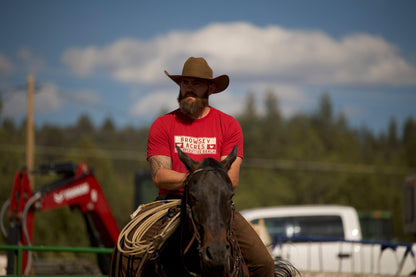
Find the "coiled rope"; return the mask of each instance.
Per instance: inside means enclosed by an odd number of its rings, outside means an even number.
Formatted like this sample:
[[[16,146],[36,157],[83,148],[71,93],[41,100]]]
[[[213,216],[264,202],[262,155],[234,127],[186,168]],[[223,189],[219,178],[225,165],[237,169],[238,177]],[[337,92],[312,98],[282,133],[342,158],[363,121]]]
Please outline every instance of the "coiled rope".
[[[117,244],[118,251],[125,254],[132,255],[142,255],[146,253],[153,254],[165,240],[168,237],[173,233],[178,226],[180,221],[179,219],[180,212],[178,211],[167,223],[159,233],[150,240],[146,239],[143,239],[144,236],[153,225],[167,215],[169,209],[180,205],[181,201],[180,199],[176,199],[172,200],[168,200],[156,201],[148,204],[142,205],[131,215],[132,220],[123,228],[119,236]],[[145,207],[162,202],[162,204],[144,211],[142,211]],[[130,235],[132,230],[137,227],[132,236]]]

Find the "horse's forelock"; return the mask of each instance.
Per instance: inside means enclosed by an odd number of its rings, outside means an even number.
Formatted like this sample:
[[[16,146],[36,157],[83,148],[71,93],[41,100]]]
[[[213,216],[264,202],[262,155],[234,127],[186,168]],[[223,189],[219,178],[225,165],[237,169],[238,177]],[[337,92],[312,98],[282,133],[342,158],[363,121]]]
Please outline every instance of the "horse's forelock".
[[[199,168],[203,170],[206,169],[210,169],[214,170],[219,169],[225,170],[224,166],[218,161],[213,158],[209,157],[209,158],[204,159],[201,164]]]

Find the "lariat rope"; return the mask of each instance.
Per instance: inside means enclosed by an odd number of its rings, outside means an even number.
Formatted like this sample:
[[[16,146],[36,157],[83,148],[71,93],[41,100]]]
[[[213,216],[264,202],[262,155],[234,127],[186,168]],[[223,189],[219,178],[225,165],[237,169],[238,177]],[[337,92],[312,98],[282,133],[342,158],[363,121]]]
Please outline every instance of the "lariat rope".
[[[118,238],[117,245],[117,249],[122,253],[130,255],[141,255],[146,253],[150,254],[154,253],[165,240],[167,238],[176,230],[180,223],[180,212],[176,213],[163,229],[150,241],[143,238],[144,236],[151,227],[168,213],[170,208],[180,205],[182,199],[174,199],[170,200],[166,200],[156,201],[148,204],[140,205],[131,216],[132,220],[122,229]],[[143,208],[158,202],[162,202],[163,204],[142,212]],[[198,169],[187,176],[185,183],[188,182],[193,174],[202,171],[202,169]],[[130,240],[129,236],[132,231],[137,225],[139,225]]]
[[[150,241],[142,238],[153,225],[156,222],[167,215],[169,209],[180,205],[181,201],[180,199],[174,199],[172,200],[165,200],[153,202],[145,205],[140,205],[138,209],[131,215],[132,219],[123,229],[120,233],[117,244],[117,249],[122,253],[130,255],[141,255],[145,253],[151,254],[158,250],[161,243],[172,234],[179,225],[180,221],[179,218],[180,212],[176,213],[161,231]],[[143,208],[158,202],[162,202],[165,203],[145,211],[141,212]],[[130,240],[129,235],[136,226],[138,226]]]

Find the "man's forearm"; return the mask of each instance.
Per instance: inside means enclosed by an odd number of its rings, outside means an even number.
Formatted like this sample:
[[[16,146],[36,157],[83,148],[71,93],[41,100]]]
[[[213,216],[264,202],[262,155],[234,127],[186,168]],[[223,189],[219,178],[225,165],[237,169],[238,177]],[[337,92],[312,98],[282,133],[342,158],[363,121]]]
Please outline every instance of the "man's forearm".
[[[153,182],[156,187],[160,189],[164,189],[173,191],[182,188],[187,175],[187,173],[182,173],[172,170],[172,162],[170,157],[161,155],[156,155],[148,158],[148,160],[150,167]]]
[[[164,189],[174,191],[184,187],[184,181],[186,180],[187,174],[188,173],[181,173],[170,169],[164,168],[160,168],[157,172],[152,178],[154,185],[160,189]]]

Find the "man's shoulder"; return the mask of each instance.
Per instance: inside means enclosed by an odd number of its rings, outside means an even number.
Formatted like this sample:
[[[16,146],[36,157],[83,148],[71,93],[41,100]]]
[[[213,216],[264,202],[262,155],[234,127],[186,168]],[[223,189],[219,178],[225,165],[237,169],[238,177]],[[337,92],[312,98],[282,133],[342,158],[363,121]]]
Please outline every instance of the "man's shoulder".
[[[234,117],[229,114],[226,113],[218,109],[211,107],[211,109],[214,115],[225,118],[234,119]]]
[[[210,107],[213,112],[213,114],[216,118],[217,116],[221,121],[234,122],[238,122],[233,116],[215,108]]]
[[[154,123],[158,122],[158,123],[172,120],[176,118],[178,114],[179,109],[172,111],[168,113],[161,115],[154,121]]]
[[[172,117],[178,116],[179,112],[180,114],[180,110],[178,107],[178,109],[171,111],[159,117],[165,117],[163,118]]]

